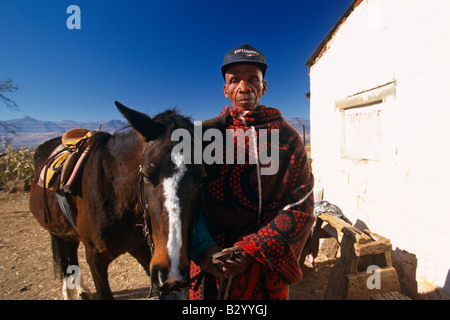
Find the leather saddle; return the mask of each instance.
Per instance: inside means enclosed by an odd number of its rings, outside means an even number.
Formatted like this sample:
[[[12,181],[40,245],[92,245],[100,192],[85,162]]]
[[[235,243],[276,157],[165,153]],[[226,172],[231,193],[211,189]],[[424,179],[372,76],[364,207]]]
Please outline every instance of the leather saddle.
[[[68,130],[61,138],[61,143],[52,153],[46,161],[40,172],[38,180],[38,184],[45,189],[55,191],[63,191],[66,193],[70,193],[75,182],[78,176],[81,174],[83,165],[87,158],[90,151],[89,138],[95,133],[87,129],[79,128]]]

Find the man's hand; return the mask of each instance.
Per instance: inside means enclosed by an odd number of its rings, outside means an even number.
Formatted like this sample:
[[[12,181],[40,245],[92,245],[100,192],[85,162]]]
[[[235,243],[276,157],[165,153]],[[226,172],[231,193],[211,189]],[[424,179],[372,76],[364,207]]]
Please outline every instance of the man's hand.
[[[213,264],[213,260],[212,256],[217,253],[222,251],[222,248],[219,246],[213,246],[203,251],[198,261],[198,263],[201,269],[202,270],[209,273],[218,278],[228,278],[228,274],[222,271],[222,269],[214,263]]]
[[[243,273],[249,266],[254,260],[254,258],[239,247],[233,247],[222,250],[222,253],[229,253],[228,255],[224,255],[221,261],[216,260],[216,264],[222,271],[224,273],[229,276],[234,276]]]

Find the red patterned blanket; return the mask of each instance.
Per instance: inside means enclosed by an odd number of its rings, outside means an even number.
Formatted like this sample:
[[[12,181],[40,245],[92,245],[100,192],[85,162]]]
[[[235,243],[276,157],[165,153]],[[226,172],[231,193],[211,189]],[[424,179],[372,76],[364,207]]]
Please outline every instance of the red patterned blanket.
[[[239,246],[254,257],[256,261],[243,274],[234,277],[229,299],[287,299],[287,285],[300,280],[303,275],[297,262],[315,219],[313,213],[313,197],[312,192],[314,180],[303,144],[298,134],[284,119],[279,110],[262,106],[253,111],[246,111],[241,109],[225,107],[220,116],[226,118],[227,129],[243,129],[235,132],[244,133],[242,137],[236,137],[235,148],[243,142],[246,146],[246,162],[242,164],[215,164],[208,166],[208,182],[205,198],[207,210],[206,215],[211,234],[218,245],[224,248]],[[258,154],[264,148],[269,149],[274,142],[270,139],[260,139],[262,134],[270,134],[273,129],[279,129],[279,139],[277,143],[278,159],[278,169],[276,175],[260,175],[261,163],[255,164],[249,160],[255,154],[250,146],[247,131],[251,130],[257,135],[258,141],[267,140],[267,144],[258,144]],[[216,299],[217,281],[207,274],[204,285],[197,291],[190,290],[190,299]],[[192,263],[191,277],[197,275],[201,269]]]

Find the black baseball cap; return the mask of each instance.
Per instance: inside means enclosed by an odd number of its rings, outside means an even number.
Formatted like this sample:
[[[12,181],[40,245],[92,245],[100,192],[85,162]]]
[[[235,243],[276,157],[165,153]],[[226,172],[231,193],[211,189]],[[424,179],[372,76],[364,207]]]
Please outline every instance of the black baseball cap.
[[[264,54],[255,48],[248,44],[243,44],[227,52],[223,60],[223,64],[221,67],[222,74],[225,80],[225,74],[227,69],[232,65],[239,63],[250,63],[257,64],[261,69],[263,74],[263,78],[264,78],[266,70],[268,66],[266,62],[265,63],[265,58]]]

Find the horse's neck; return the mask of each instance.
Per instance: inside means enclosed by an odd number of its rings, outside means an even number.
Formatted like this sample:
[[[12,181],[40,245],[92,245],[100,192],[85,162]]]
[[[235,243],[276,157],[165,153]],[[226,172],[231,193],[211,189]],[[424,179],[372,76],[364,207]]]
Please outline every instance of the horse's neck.
[[[109,147],[110,152],[120,157],[122,155],[127,155],[126,151],[130,149],[134,151],[141,151],[143,147],[143,143],[142,141],[136,132],[132,130],[132,131],[127,132],[114,135],[114,139],[111,139],[108,144],[108,149]],[[136,156],[138,154],[133,154]]]
[[[115,186],[119,192],[132,188],[137,185],[139,178],[139,166],[141,163],[142,159],[141,159],[144,146],[144,142],[137,135],[133,130],[132,132],[116,135],[109,141],[108,146],[109,155],[111,158],[110,168],[111,172],[114,176]]]

